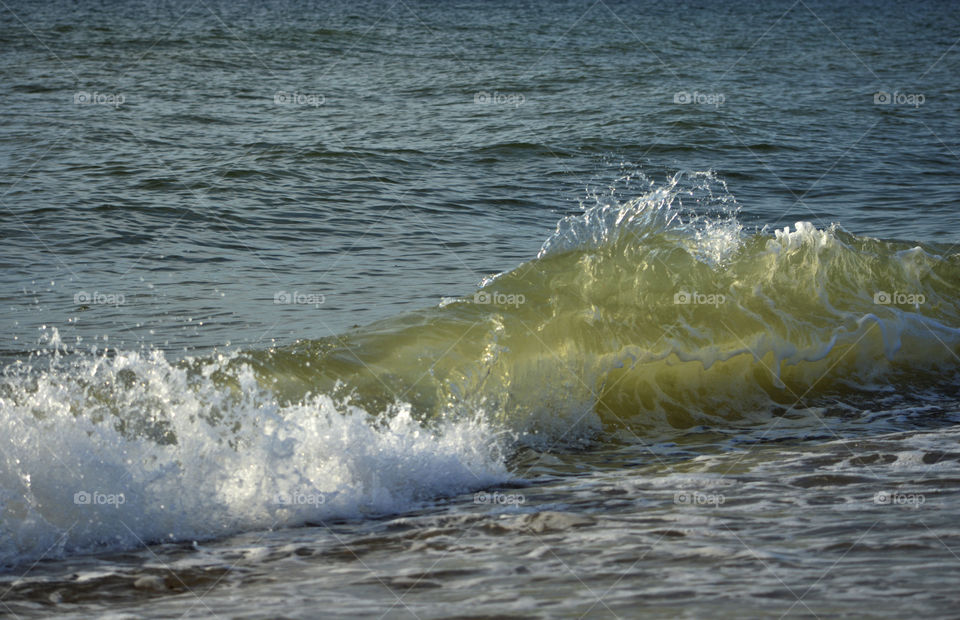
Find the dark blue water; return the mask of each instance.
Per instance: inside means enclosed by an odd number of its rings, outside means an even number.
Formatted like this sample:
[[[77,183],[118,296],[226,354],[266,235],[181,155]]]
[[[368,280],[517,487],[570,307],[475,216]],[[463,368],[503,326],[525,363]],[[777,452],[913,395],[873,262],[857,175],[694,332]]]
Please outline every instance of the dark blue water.
[[[560,219],[605,202],[623,203],[683,173],[710,171],[747,234],[767,235],[800,222],[894,243],[892,254],[920,245],[932,259],[918,282],[949,290],[960,238],[960,14],[955,2],[429,2],[215,2],[25,2],[4,0],[0,16],[0,361],[23,362],[52,342],[68,346],[81,366],[104,352],[120,360],[97,398],[144,420],[151,434],[196,432],[149,412],[162,401],[193,422],[211,412],[208,400],[175,401],[186,389],[167,361],[219,351],[259,352],[305,340],[326,354],[346,331],[474,293],[480,281],[533,259]],[[0,443],[0,559],[17,567],[0,586],[0,613],[252,617],[338,615],[442,617],[462,614],[588,616],[944,614],[955,609],[960,539],[951,517],[957,506],[956,389],[928,375],[892,386],[880,376],[866,401],[815,390],[820,399],[785,429],[751,425],[702,428],[638,442],[607,417],[571,454],[570,437],[553,428],[558,443],[510,450],[503,467],[461,456],[473,436],[462,428],[427,450],[412,429],[395,430],[404,448],[355,421],[324,432],[286,410],[298,451],[251,439],[248,460],[215,459],[246,481],[315,449],[339,477],[346,521],[201,512],[206,491],[221,501],[232,487],[223,470],[204,488],[206,466],[116,441],[116,452],[184,468],[196,483],[169,527],[150,512],[120,522],[88,521],[23,490],[74,470],[108,486],[113,466],[139,482],[161,477],[98,452],[105,444],[71,444],[102,420],[71,398],[99,380],[96,369],[46,371],[73,387],[7,375],[0,395],[8,444]],[[944,294],[924,324],[943,377],[953,376],[955,297]],[[365,354],[330,353],[331,363],[358,364],[392,388],[405,365],[436,379],[432,358],[392,367],[370,343]],[[525,503],[495,510],[436,499],[512,481],[527,485]],[[61,428],[52,449],[13,414],[28,395],[37,419],[69,413],[94,426]],[[420,485],[408,493],[370,480],[397,470],[397,487],[449,468],[452,483]],[[699,512],[674,496],[690,486],[717,500]],[[873,494],[900,489],[905,509],[883,512]],[[242,414],[266,425],[268,405],[254,398]],[[690,195],[683,207],[710,212],[718,205]],[[226,541],[194,525],[206,519],[231,536]],[[123,554],[98,559],[82,541]],[[271,531],[283,525],[321,522],[325,527]],[[213,435],[197,443],[197,455],[220,443]],[[812,379],[793,394],[799,403],[818,383]],[[133,398],[115,386],[150,386]],[[20,462],[30,450],[38,454],[36,470]],[[414,468],[403,452],[428,455]],[[270,359],[270,372],[298,373]],[[230,511],[247,500],[230,494]],[[126,417],[120,435],[137,426]]]

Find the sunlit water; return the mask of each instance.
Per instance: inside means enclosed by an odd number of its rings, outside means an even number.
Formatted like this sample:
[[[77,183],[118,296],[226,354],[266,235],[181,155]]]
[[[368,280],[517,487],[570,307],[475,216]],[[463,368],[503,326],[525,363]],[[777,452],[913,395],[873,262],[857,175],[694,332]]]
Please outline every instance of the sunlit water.
[[[958,11],[947,1],[905,5],[581,3],[178,3],[7,3],[0,8],[0,265],[0,566],[0,615],[78,617],[818,616],[942,616],[955,612],[960,574],[958,394],[960,327]]]

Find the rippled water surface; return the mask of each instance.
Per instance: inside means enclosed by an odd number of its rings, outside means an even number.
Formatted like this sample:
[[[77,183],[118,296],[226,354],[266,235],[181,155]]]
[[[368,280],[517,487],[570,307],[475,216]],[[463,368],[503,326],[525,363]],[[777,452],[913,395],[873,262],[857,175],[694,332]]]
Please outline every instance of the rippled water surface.
[[[0,16],[0,615],[87,617],[944,617],[957,610],[960,398],[960,10],[951,2],[892,3],[420,2],[20,2],[7,0]]]

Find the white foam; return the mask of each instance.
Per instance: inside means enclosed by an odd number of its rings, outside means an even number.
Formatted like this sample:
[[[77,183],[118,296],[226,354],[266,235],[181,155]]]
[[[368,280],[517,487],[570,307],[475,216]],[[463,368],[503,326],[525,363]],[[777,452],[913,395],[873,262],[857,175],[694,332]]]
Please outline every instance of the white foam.
[[[237,383],[232,389],[210,378],[226,368],[227,357],[209,361],[201,374],[189,373],[157,353],[121,353],[112,359],[55,360],[51,369],[7,376],[0,409],[0,563],[8,564],[76,552],[137,547],[145,542],[201,539],[246,530],[292,526],[339,517],[405,511],[437,496],[461,493],[508,480],[495,432],[480,420],[442,420],[428,429],[414,419],[408,405],[396,406],[391,415],[376,419],[360,409],[319,394],[293,405],[282,405],[259,387],[249,367],[230,370]],[[176,443],[162,441],[175,435]]]
[[[572,250],[597,248],[628,235],[632,243],[642,244],[647,237],[670,232],[696,258],[708,264],[718,264],[728,259],[741,244],[742,227],[736,217],[739,207],[723,180],[710,171],[679,172],[662,184],[645,183],[647,192],[626,201],[619,201],[613,191],[610,195],[594,196],[596,204],[586,207],[582,214],[566,217],[559,221],[555,231],[543,244],[538,254],[538,258],[561,254]]]

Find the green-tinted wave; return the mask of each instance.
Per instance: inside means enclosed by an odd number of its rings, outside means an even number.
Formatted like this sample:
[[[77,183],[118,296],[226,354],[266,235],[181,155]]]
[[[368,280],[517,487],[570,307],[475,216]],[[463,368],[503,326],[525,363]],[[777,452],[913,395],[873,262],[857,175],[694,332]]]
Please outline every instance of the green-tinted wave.
[[[960,256],[944,248],[855,236],[835,226],[819,229],[805,222],[773,231],[745,232],[736,218],[735,204],[712,174],[681,175],[634,200],[603,202],[561,222],[536,259],[484,282],[475,295],[385,321],[343,335],[240,356],[234,363],[252,363],[260,378],[285,399],[296,401],[306,393],[348,393],[368,411],[381,411],[396,402],[408,402],[424,417],[477,408],[518,428],[563,432],[577,421],[636,427],[663,425],[683,426],[769,414],[771,408],[804,407],[820,396],[869,389],[873,384],[924,383],[950,375],[958,368]]]

